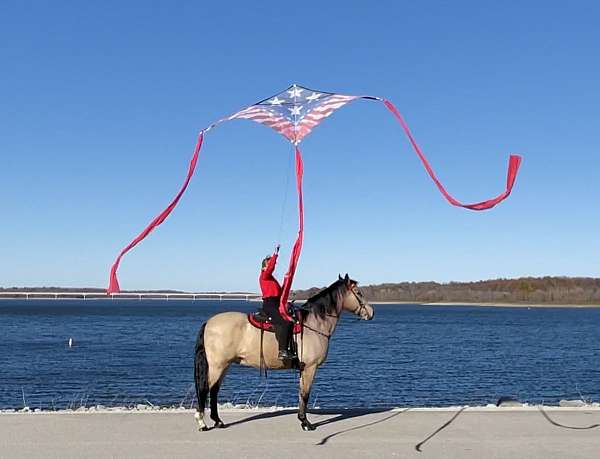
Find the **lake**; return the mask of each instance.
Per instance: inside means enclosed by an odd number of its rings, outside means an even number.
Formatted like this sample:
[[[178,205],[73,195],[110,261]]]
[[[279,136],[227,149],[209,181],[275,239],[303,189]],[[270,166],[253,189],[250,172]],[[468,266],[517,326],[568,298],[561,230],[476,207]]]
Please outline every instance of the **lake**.
[[[493,403],[501,396],[510,396],[525,402],[555,404],[562,398],[600,401],[600,308],[531,308],[403,305],[375,305],[376,315],[372,322],[362,322],[345,314],[331,342],[328,360],[318,371],[309,406],[322,408],[475,405]],[[216,313],[227,310],[252,311],[260,304],[241,301],[125,300],[0,300],[0,409],[23,407],[57,409],[101,404],[107,406],[131,406],[141,402],[164,406],[190,406],[194,403],[193,374],[194,343],[198,329],[205,320]],[[297,406],[297,372],[269,372],[268,379],[260,378],[257,369],[232,366],[221,389],[220,402],[251,406]],[[68,347],[69,338],[73,339],[73,348]]]

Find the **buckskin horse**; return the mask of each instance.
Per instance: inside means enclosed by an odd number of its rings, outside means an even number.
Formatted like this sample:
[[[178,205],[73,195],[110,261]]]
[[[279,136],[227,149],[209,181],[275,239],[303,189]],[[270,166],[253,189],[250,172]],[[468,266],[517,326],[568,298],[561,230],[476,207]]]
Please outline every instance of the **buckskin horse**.
[[[209,430],[204,420],[204,414],[207,397],[210,393],[210,417],[215,422],[214,428],[226,427],[218,415],[218,393],[227,369],[233,363],[260,368],[264,367],[275,370],[292,369],[292,362],[278,360],[278,347],[274,333],[263,332],[250,323],[246,314],[238,312],[225,312],[213,316],[200,329],[195,348],[195,361],[194,372],[198,409],[195,416],[201,431]],[[328,352],[329,340],[336,328],[339,318],[343,311],[351,312],[363,320],[371,320],[374,315],[373,307],[365,300],[355,281],[346,274],[345,278],[339,276],[338,280],[307,300],[301,310],[301,332],[296,336],[300,371],[298,418],[304,431],[316,429],[306,418],[306,410],[314,377],[319,366],[325,362]]]

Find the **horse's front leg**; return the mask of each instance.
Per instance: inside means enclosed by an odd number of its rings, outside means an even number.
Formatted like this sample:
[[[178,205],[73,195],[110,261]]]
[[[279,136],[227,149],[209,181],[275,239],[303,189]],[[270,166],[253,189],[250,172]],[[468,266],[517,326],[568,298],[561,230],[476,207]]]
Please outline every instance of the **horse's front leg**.
[[[306,367],[302,371],[300,380],[298,420],[300,420],[302,429],[306,431],[310,431],[315,430],[315,426],[309,422],[306,416],[306,409],[310,396],[310,392],[317,367],[315,364],[314,366]]]

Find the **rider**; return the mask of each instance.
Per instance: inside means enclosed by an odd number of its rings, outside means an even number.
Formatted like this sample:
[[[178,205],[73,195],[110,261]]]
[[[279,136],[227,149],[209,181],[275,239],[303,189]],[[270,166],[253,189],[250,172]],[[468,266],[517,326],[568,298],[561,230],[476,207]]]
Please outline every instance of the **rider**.
[[[279,352],[278,356],[280,360],[289,360],[294,358],[293,354],[289,353],[288,346],[292,323],[287,321],[280,315],[279,310],[280,298],[282,291],[281,286],[273,275],[278,256],[280,246],[278,244],[275,251],[271,256],[265,257],[262,262],[262,267],[259,279],[263,300],[263,311],[270,317],[275,330],[275,334],[278,342]]]

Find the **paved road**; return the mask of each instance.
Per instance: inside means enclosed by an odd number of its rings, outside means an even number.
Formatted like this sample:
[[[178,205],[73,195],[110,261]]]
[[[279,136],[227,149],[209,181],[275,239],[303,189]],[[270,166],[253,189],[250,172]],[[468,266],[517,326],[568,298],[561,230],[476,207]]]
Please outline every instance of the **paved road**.
[[[546,408],[547,419],[538,408],[456,409],[361,411],[311,414],[310,419],[320,427],[314,432],[302,432],[293,412],[283,411],[234,410],[221,412],[222,418],[228,425],[227,429],[197,432],[192,412],[17,413],[0,415],[0,458],[220,458],[279,458],[296,456],[312,458],[365,458],[404,457],[435,458],[541,458],[600,458],[600,428],[588,428],[600,422],[600,408]]]

